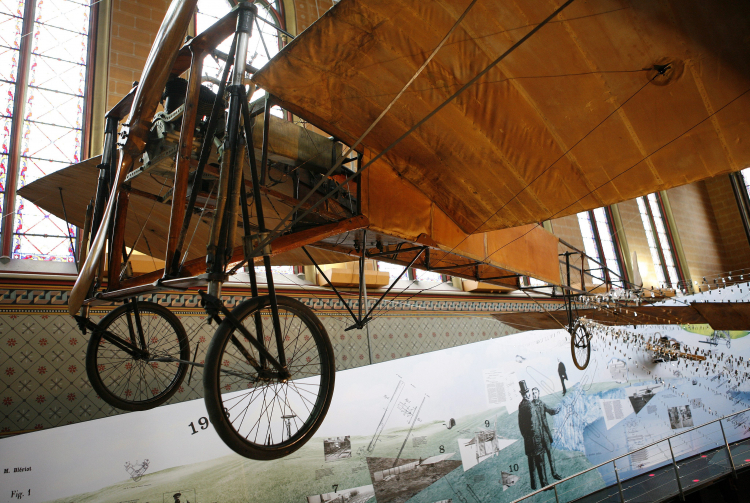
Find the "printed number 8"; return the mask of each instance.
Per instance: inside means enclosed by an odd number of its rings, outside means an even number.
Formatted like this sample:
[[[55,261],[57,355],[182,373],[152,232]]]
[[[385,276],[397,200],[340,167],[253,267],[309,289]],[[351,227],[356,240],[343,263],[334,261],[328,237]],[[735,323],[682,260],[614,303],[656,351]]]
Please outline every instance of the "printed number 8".
[[[445,453],[445,449],[443,445],[440,445],[439,450],[440,453]]]
[[[489,420],[485,420],[485,427],[490,427],[490,422]]]

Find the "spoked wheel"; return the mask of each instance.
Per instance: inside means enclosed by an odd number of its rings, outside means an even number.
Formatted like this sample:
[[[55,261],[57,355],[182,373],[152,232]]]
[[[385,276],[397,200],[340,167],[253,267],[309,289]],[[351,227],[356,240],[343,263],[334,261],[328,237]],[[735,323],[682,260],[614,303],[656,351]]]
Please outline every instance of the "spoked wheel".
[[[325,329],[312,311],[296,300],[277,296],[284,355],[290,376],[283,376],[267,361],[262,359],[257,349],[228,320],[224,320],[218,328],[208,349],[204,374],[205,401],[209,417],[220,437],[235,452],[250,459],[268,460],[280,458],[297,450],[314,435],[328,411],[334,387],[335,369],[333,350]],[[254,338],[264,341],[265,348],[278,362],[279,354],[270,309],[270,297],[264,296],[244,301],[231,312]],[[263,338],[258,337],[257,323],[262,324]]]
[[[93,331],[88,346],[86,357],[86,369],[92,387],[103,400],[114,407],[129,411],[148,410],[165,402],[177,391],[185,376],[188,364],[161,360],[190,360],[188,337],[179,319],[166,308],[150,302],[137,302],[139,317],[135,316],[133,304],[127,303],[110,312],[99,324],[99,330]],[[145,354],[135,356],[103,337],[106,330],[128,344],[144,350]]]
[[[574,325],[571,331],[571,352],[574,364],[578,369],[582,370],[586,369],[589,363],[591,350],[590,341],[591,337],[585,325],[577,321]]]

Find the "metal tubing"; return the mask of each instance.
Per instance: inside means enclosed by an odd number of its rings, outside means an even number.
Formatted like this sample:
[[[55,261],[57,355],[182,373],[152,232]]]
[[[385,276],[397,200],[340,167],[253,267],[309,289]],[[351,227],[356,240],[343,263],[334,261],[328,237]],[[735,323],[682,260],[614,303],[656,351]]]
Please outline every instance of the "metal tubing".
[[[395,260],[398,254],[412,251],[416,251],[420,250],[424,248],[424,246],[413,246],[413,247],[398,249],[391,251],[379,252],[366,255],[369,258],[373,258],[385,256],[393,256],[390,258]],[[436,270],[454,268],[459,266],[448,266],[448,267],[428,269],[429,270]],[[472,264],[461,265],[460,267],[464,267]]]
[[[165,255],[165,276],[175,272],[179,266],[182,251],[177,249],[185,216],[185,203],[187,195],[189,174],[192,157],[193,144],[201,86],[201,77],[204,52],[195,52],[191,50],[191,63],[180,132],[178,152],[176,158],[170,218],[167,237],[167,249]]]
[[[249,216],[247,205],[247,195],[245,185],[243,182],[240,187],[240,203],[243,219],[243,227],[246,238],[250,236],[251,232]],[[251,294],[253,298],[259,297],[257,279],[255,274],[253,258],[247,256],[247,247],[245,247],[245,259],[248,264],[248,274],[250,279],[251,289]],[[262,322],[260,311],[255,311],[254,316],[256,331],[260,344],[265,346]],[[265,359],[261,354],[261,367],[266,368],[267,364]]]
[[[140,313],[137,302],[137,297],[133,297],[130,301],[133,307],[133,313],[141,347],[145,351],[147,351],[147,347],[140,317]]]
[[[737,479],[738,477],[735,466],[725,432],[723,425],[720,418],[719,422],[727,451],[732,471],[734,479]]]
[[[249,157],[252,184],[254,200],[257,216],[258,227],[260,232],[265,232],[264,212],[263,211],[257,162],[254,153],[254,148],[251,150],[254,120],[250,116],[246,95],[242,86],[240,89],[241,97],[240,101]],[[264,125],[264,136],[263,151],[267,156],[267,137],[265,128],[267,121]],[[264,106],[269,107],[268,99]]]
[[[339,299],[349,312],[356,323],[360,322],[357,317],[352,310],[347,302],[343,298],[339,292],[331,283],[329,279],[324,272],[313,258],[306,249],[306,246],[301,246],[302,250],[308,257],[312,262],[318,272],[322,275],[325,280],[337,295]]]
[[[260,173],[260,184],[265,186],[266,173],[267,169],[268,153],[269,130],[270,124],[270,114],[271,102],[267,94],[265,100],[264,117],[262,142],[262,147]]]
[[[107,117],[105,124],[104,142],[101,163],[98,167],[100,168],[95,201],[91,235],[95,236],[99,229],[108,197],[109,193],[110,167],[112,164],[115,141],[114,139],[117,133],[118,121],[113,118]]]
[[[270,256],[264,255],[263,260],[266,271],[267,284],[270,300],[275,336],[279,358],[279,362],[282,367],[286,368],[286,360],[283,348],[283,338],[281,334],[281,329],[278,311],[278,306],[270,260]],[[258,227],[261,233],[266,232],[262,203],[260,193],[260,184],[264,182],[258,182],[258,177],[254,160],[254,152],[250,151],[252,177],[255,202],[256,206]],[[270,107],[271,103],[267,95],[265,104],[261,169],[261,178],[265,173],[265,167],[268,157]],[[244,88],[239,88],[243,90],[241,102],[241,106],[244,120],[249,121],[249,112],[247,106],[247,100],[244,96]],[[248,141],[252,140],[251,131],[248,131]]]
[[[553,488],[554,490],[556,503],[559,503],[558,491],[557,490],[557,485],[554,485]]]
[[[216,254],[222,253],[221,260],[215,259],[214,272],[218,272],[219,262],[223,266],[233,250],[237,218],[237,207],[243,176],[241,165],[243,161],[242,157],[237,155],[240,148],[240,125],[242,114],[242,106],[239,102],[244,99],[244,94],[239,91],[244,85],[244,69],[247,58],[248,43],[252,30],[252,25],[255,9],[251,8],[244,8],[239,11],[237,22],[237,46],[234,58],[234,69],[231,80],[229,110],[222,162],[222,175],[228,169],[226,199],[219,234],[221,245],[216,249]],[[250,143],[253,138],[247,138]]]
[[[255,19],[260,19],[258,20],[262,21],[278,31],[283,34],[292,39],[296,38],[295,37],[286,31],[284,30],[272,23],[259,16]]]
[[[112,239],[110,242],[110,252],[107,290],[111,291],[119,288],[122,259],[120,252],[124,248],[125,230],[129,200],[129,192],[125,190],[121,190],[117,195],[116,206],[116,211],[111,225],[112,231]]]
[[[202,180],[205,167],[210,155],[213,145],[213,139],[218,123],[219,116],[223,114],[223,97],[225,90],[231,64],[231,59],[225,66],[223,74],[209,120],[201,149],[200,155],[194,178],[190,189],[186,211],[176,250],[181,253],[190,223]],[[230,50],[230,58],[235,54],[237,38],[235,35]]]
[[[244,158],[241,154],[242,146],[239,124],[237,124],[237,129],[233,140],[229,141],[234,144],[230,148],[230,169],[231,177],[230,179],[231,189],[223,225],[224,225],[223,233],[224,253],[223,262],[225,263],[230,259],[234,248],[238,215],[237,209],[244,184],[243,170]],[[241,112],[239,109],[234,116],[239,121],[241,117]],[[240,98],[233,93],[231,100]]]
[[[616,460],[612,461],[617,481],[619,494],[620,494],[620,498],[622,503],[625,503],[625,501],[622,487],[618,469],[616,465]]]
[[[368,346],[368,354],[371,365],[373,363],[372,352],[372,348],[370,336],[369,331],[369,324],[365,324],[364,327],[366,334]],[[368,305],[368,298],[367,294],[366,283],[363,292],[363,302],[366,310]]]
[[[281,332],[281,328],[278,310],[278,305],[277,300],[271,267],[270,256],[264,254],[263,259],[266,272],[267,284],[270,300],[271,309],[278,354],[279,362],[283,368],[287,367],[286,357],[283,348],[283,338]]]
[[[358,301],[359,299],[358,310],[359,318],[358,322],[361,324],[364,307],[363,304],[363,292],[366,288],[365,275],[364,265],[365,266],[366,247],[365,243],[366,239],[366,229],[363,229],[362,234],[362,247],[361,254],[359,258],[359,292]]]
[[[673,466],[677,481],[679,493],[682,501],[685,501],[685,497],[683,491],[679,474],[678,469],[673,451],[671,444],[671,441],[668,437],[667,441],[670,449],[671,458],[672,456]]]
[[[77,267],[79,270],[85,261],[85,260],[88,249],[88,245],[91,234],[91,229],[93,210],[93,201],[90,201],[87,206],[84,223],[82,230],[83,232],[82,237],[79,243],[79,247],[77,261]]]
[[[400,279],[416,261],[421,255],[427,247],[424,247],[411,261],[399,275],[391,284],[386,291],[382,295],[375,304],[368,312],[363,322],[369,319],[370,315],[377,307],[382,301],[385,297]]]

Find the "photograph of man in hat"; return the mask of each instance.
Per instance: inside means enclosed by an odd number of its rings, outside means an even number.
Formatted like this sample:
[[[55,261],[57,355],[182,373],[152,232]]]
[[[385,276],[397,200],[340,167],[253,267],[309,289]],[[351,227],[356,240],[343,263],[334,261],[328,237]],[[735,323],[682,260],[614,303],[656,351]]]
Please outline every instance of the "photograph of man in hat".
[[[552,476],[557,480],[561,480],[562,477],[556,472],[554,461],[551,451],[551,445],[553,440],[546,414],[555,415],[559,412],[559,409],[553,409],[545,404],[540,398],[540,394],[538,388],[532,388],[532,403],[538,418],[538,420],[542,427],[542,447],[549,461]]]
[[[529,468],[530,480],[530,485],[532,490],[537,489],[536,480],[537,476],[542,487],[548,485],[544,465],[544,452],[543,427],[541,423],[540,416],[536,406],[529,398],[529,390],[524,380],[519,381],[520,393],[523,398],[518,407],[518,417],[519,429],[524,440],[524,446]]]

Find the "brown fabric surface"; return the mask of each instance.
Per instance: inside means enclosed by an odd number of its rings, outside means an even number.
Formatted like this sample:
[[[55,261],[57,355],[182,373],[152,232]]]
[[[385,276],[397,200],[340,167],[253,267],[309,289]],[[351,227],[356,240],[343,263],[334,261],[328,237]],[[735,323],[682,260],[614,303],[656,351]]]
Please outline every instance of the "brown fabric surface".
[[[579,316],[608,325],[642,325],[687,324],[703,324],[708,322],[692,306],[645,306],[634,308],[622,309],[615,313],[610,310],[601,310],[585,309],[577,311]],[[503,313],[492,314],[494,318],[519,329],[533,330],[538,329],[557,329],[567,325],[567,315],[561,303],[560,310],[549,312]],[[637,312],[637,317],[633,314]]]
[[[697,303],[692,305],[703,317],[710,326],[715,330],[750,330],[750,303],[746,302],[742,303]]]
[[[386,162],[379,160],[362,175],[361,186],[362,212],[370,221],[369,230],[428,245],[438,251],[432,252],[431,267],[441,267],[461,263],[466,259],[482,262],[500,270],[486,271],[480,277],[493,277],[515,273],[529,276],[556,285],[561,285],[558,251],[558,239],[542,227],[535,224],[477,234],[466,234],[451,218],[412,183],[395,172]],[[454,269],[449,273],[460,277],[462,271]],[[471,267],[468,277],[473,278],[474,271]]]
[[[679,2],[622,0],[612,2],[596,1],[575,2],[458,98],[384,156],[391,168],[421,191],[465,233],[512,227],[575,213],[736,170],[750,165],[750,124],[746,119],[750,98],[750,50],[750,2],[683,0]],[[342,0],[286,47],[252,79],[280,99],[286,108],[349,143],[359,137],[406,83],[469,4],[469,0]],[[556,0],[478,2],[423,73],[363,142],[366,147],[378,153],[494,60],[562,3]],[[649,69],[657,64],[672,64],[665,77]]]

